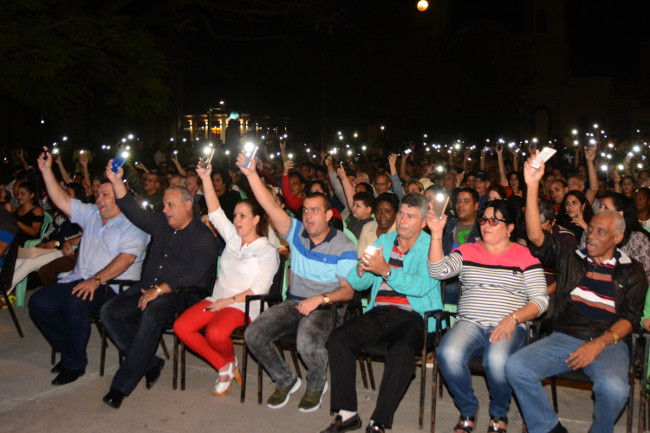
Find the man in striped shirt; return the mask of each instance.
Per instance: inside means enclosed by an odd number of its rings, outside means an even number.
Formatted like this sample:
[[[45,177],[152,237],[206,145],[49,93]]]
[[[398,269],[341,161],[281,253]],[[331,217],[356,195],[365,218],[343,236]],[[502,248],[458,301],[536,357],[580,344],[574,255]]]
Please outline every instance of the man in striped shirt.
[[[626,344],[616,344],[621,340],[628,340],[633,329],[639,322],[648,284],[641,264],[631,259],[615,246],[622,241],[626,222],[618,212],[607,210],[599,212],[589,221],[586,249],[574,251],[548,233],[542,231],[537,200],[539,184],[544,172],[543,162],[539,169],[531,168],[530,161],[525,164],[524,175],[528,190],[526,210],[526,226],[531,252],[546,266],[554,267],[557,272],[557,285],[552,334],[524,348],[510,357],[506,366],[507,379],[516,393],[529,433],[566,432],[552,409],[541,383],[544,378],[573,370],[582,370],[592,380],[595,397],[594,417],[590,433],[612,432],[615,422],[626,403],[629,393],[627,374],[629,363],[629,351]]]
[[[328,341],[332,385],[331,410],[337,412],[335,419],[320,433],[336,433],[359,429],[362,423],[357,411],[355,354],[358,350],[370,347],[378,343],[388,343],[389,348],[385,358],[386,364],[377,399],[376,407],[365,432],[381,433],[392,426],[394,412],[407,389],[415,370],[414,355],[422,350],[424,330],[423,312],[442,308],[439,281],[429,277],[426,264],[430,236],[423,231],[428,205],[426,196],[418,194],[408,194],[402,199],[396,220],[396,231],[381,236],[363,255],[357,266],[348,272],[348,281],[354,290],[361,291],[371,288],[370,299],[366,313],[362,316],[349,321],[334,331]],[[429,331],[433,331],[434,321],[429,322]]]

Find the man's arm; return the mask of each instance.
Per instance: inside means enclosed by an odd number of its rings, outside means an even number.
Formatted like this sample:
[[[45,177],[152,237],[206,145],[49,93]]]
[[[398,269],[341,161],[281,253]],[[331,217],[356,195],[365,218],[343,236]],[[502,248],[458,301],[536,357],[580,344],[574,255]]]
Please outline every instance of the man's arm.
[[[242,172],[247,178],[252,191],[255,197],[267,214],[275,227],[281,235],[286,236],[291,228],[291,217],[277,204],[257,173],[255,167],[256,162],[252,159],[248,168],[242,166],[244,162],[243,150],[238,157],[237,164]]]
[[[354,294],[354,291],[348,282],[343,280],[339,280],[339,288],[334,291],[321,295],[317,295],[307,299],[302,300],[295,308],[303,315],[307,316],[321,305],[324,305],[324,297],[326,294],[331,303],[348,301],[352,299]]]
[[[52,156],[44,146],[44,151],[39,157],[37,161],[40,170],[41,170],[43,178],[48,194],[48,195],[57,208],[64,212],[69,217],[71,217],[71,200],[67,193],[59,184],[56,179],[52,170]]]
[[[611,326],[600,336],[579,346],[566,360],[567,364],[572,368],[576,370],[586,367],[593,362],[607,345],[612,344],[617,344],[619,340],[629,335],[633,329],[632,325],[627,319],[620,319]]]
[[[539,207],[537,199],[539,194],[539,183],[543,176],[544,172],[544,163],[542,162],[539,169],[531,168],[532,157],[524,163],[524,177],[527,187],[526,210],[525,214],[526,230],[529,241],[538,247],[542,245],[544,238],[539,211]]]
[[[89,302],[93,299],[96,289],[104,282],[112,279],[122,274],[134,263],[136,256],[132,254],[120,253],[108,265],[98,272],[92,277],[77,284],[72,290],[72,294],[85,300],[88,298]]]
[[[353,203],[354,192],[354,188],[348,178],[342,165],[337,169],[337,174],[340,180],[343,187],[344,193],[346,199],[346,203],[349,210],[352,211]]]
[[[585,156],[587,164],[588,173],[589,187],[585,194],[585,196],[591,206],[594,203],[598,189],[598,179],[597,174],[594,163],[596,148],[592,147],[585,152]]]

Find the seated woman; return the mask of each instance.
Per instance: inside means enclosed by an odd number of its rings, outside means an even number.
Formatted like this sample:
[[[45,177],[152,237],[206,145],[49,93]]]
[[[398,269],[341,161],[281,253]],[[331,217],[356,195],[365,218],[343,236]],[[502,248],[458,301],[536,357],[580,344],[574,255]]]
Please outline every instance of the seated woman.
[[[53,221],[45,231],[42,240],[36,247],[40,249],[39,254],[35,256],[26,258],[17,258],[16,261],[12,284],[10,291],[19,283],[33,271],[37,271],[43,266],[62,256],[71,256],[75,254],[73,247],[79,245],[81,239],[82,231],[80,226],[71,222],[65,214],[57,209],[53,217]],[[66,185],[66,192],[70,198],[75,198],[83,202],[86,201],[85,191],[82,185],[74,182]],[[72,268],[61,271],[71,270]]]
[[[489,201],[477,218],[481,234],[481,242],[464,244],[443,258],[442,237],[447,217],[437,218],[431,210],[427,218],[427,224],[431,230],[431,246],[429,252],[429,275],[442,281],[459,274],[461,286],[457,320],[453,327],[445,333],[438,348],[441,372],[457,407],[460,411],[460,418],[454,429],[455,433],[468,433],[473,431],[479,404],[472,387],[471,374],[468,364],[475,357],[483,355],[483,362],[490,396],[489,413],[490,417],[489,432],[505,432],[512,390],[505,377],[505,364],[508,356],[522,347],[525,341],[524,322],[537,317],[547,309],[548,299],[543,270],[539,260],[533,257],[527,248],[513,242],[512,237],[515,230],[515,212],[504,200]]]
[[[399,205],[399,201],[396,195],[392,193],[381,193],[374,201],[373,211],[375,215],[375,220],[364,225],[359,238],[357,251],[360,257],[365,252],[366,248],[377,240],[379,236],[396,230],[395,222]]]
[[[233,377],[241,387],[242,380],[230,335],[234,329],[244,325],[246,295],[264,294],[268,293],[279,264],[278,253],[265,237],[268,226],[265,214],[257,202],[251,199],[242,200],[235,206],[233,223],[227,218],[220,204],[210,178],[211,166],[196,169],[202,181],[210,220],[219,233],[225,239],[226,246],[221,256],[219,277],[215,285],[212,295],[188,309],[174,323],[174,331],[186,346],[201,356],[220,373],[212,392],[216,396],[223,396],[230,393]],[[260,308],[255,305],[257,301],[250,306],[250,321],[255,318]],[[205,336],[199,331],[205,327]]]
[[[576,239],[580,239],[587,228],[593,214],[593,209],[586,197],[583,193],[577,190],[571,190],[566,195],[562,207],[569,219],[568,224],[565,226],[575,235]]]
[[[17,198],[19,205],[13,212],[16,218],[17,224],[20,230],[17,236],[19,243],[22,245],[25,241],[39,238],[40,230],[44,220],[44,216],[42,208],[37,205],[36,192],[36,186],[30,182],[26,181],[19,184],[17,191]]]

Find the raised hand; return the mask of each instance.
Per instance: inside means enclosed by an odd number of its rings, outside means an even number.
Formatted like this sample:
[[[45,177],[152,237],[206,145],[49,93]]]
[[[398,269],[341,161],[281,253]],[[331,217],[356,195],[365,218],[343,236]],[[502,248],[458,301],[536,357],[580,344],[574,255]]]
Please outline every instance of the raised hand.
[[[284,162],[284,169],[283,174],[287,174],[293,169],[295,164],[293,160],[288,160]]]
[[[526,185],[537,184],[542,180],[544,174],[545,164],[542,160],[539,170],[531,166],[534,159],[538,156],[539,152],[537,149],[529,159],[524,163],[524,167],[523,172]]]
[[[202,179],[210,179],[211,172],[212,168],[211,164],[204,164],[201,158],[200,158],[198,164],[197,162],[196,171],[198,176]]]
[[[425,218],[425,221],[431,232],[432,236],[439,237],[433,235],[440,235],[444,232],[444,228],[448,219],[446,214],[439,216],[435,214],[433,207],[433,203],[429,203],[429,209]]]
[[[113,184],[120,182],[122,182],[123,176],[123,167],[117,167],[118,173],[115,173],[112,168],[112,165],[113,159],[110,159],[107,164],[106,168],[105,173],[106,178]]]
[[[38,166],[41,172],[45,172],[47,170],[51,170],[52,164],[52,155],[47,151],[47,147],[44,146],[43,149],[44,150],[38,158],[37,161]],[[22,154],[22,150],[20,150],[21,152]]]
[[[240,153],[237,158],[236,164],[245,176],[250,176],[256,173],[256,163],[254,159],[250,159],[250,164],[248,168],[246,168],[245,163],[246,158],[244,149]]]

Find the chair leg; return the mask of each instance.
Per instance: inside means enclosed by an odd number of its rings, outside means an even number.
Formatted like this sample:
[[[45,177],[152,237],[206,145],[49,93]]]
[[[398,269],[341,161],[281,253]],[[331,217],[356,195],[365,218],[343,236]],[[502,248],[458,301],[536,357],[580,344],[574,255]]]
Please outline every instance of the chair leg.
[[[432,387],[431,410],[431,418],[430,433],[435,433],[435,424],[436,410],[437,398],[438,376],[439,378],[437,359],[437,355],[434,355],[433,361],[432,376]]]
[[[302,379],[301,371],[297,354],[297,351],[294,345],[290,349],[290,351],[297,377],[298,377]]]
[[[242,348],[242,371],[241,369],[242,377],[242,382],[240,398],[240,403],[244,403],[245,401],[246,388],[247,378],[247,374],[248,358],[247,347],[244,341]]]
[[[418,423],[419,429],[423,429],[424,405],[425,395],[426,373],[427,368],[426,367],[426,355],[425,355],[421,364],[421,376],[420,385],[419,408],[419,414]]]
[[[169,351],[168,350],[165,342],[162,335],[161,334],[160,341],[160,346],[162,347],[164,354],[165,358],[168,360],[170,359]]]
[[[263,393],[262,385],[263,387],[262,380],[262,373],[263,375],[261,363],[258,360],[258,404],[261,405],[262,403],[262,391]]]
[[[181,391],[185,390],[186,384],[186,348],[184,344],[185,343],[180,342],[180,347],[181,351],[180,356],[181,381]]]
[[[54,365],[56,362],[56,353],[54,349],[55,348],[52,348],[51,353],[51,365]]]
[[[12,304],[9,298],[7,291],[3,288],[3,295],[5,300],[5,304],[6,304],[8,308],[13,321],[16,328],[21,338],[24,338],[24,335],[19,323],[18,319],[16,315]]]
[[[176,335],[174,335],[173,366],[173,389],[176,390],[177,388],[178,376],[177,378],[178,368],[178,348],[177,339]],[[164,348],[165,347],[164,351],[166,352],[166,347],[164,346],[164,342],[161,335],[161,346],[162,344]],[[167,359],[169,359],[169,357],[167,353],[166,354]]]
[[[105,362],[107,343],[107,337],[105,328],[101,325],[100,334],[101,338],[100,361],[100,376],[102,377],[104,376],[105,366]],[[99,329],[100,327],[99,323],[98,322],[97,325]]]
[[[368,390],[368,381],[367,376],[362,357],[358,355],[357,357],[359,365],[362,381],[364,388],[364,389]]]
[[[554,378],[551,378],[551,391],[552,403],[554,411],[557,415],[558,411],[557,397],[556,386],[556,382]]]
[[[374,392],[376,388],[375,386],[374,373],[372,368],[372,364],[369,358],[366,358],[366,365],[370,382],[371,388]]]

